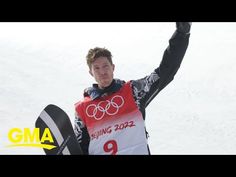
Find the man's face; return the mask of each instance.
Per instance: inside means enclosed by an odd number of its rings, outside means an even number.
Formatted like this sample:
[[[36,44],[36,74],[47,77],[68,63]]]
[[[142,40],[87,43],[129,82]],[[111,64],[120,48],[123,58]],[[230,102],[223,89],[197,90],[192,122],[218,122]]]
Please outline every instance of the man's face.
[[[91,64],[90,73],[95,79],[98,84],[99,88],[103,88],[102,89],[110,85],[113,79],[113,75],[114,69],[115,68],[114,64],[111,64],[107,58],[108,57],[98,57],[100,58],[96,58],[96,60]]]

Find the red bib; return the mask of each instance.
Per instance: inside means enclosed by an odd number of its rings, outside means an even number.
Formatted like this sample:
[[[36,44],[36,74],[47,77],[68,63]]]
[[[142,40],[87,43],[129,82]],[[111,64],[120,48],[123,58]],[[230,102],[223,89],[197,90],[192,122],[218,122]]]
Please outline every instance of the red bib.
[[[130,86],[130,82],[126,82],[123,86],[119,91],[113,94],[106,96],[104,96],[98,99],[92,100],[87,96],[83,101],[76,104],[76,110],[79,115],[85,124],[90,135],[89,154],[148,154],[147,143],[144,121],[142,115],[137,106],[134,100],[132,90]]]

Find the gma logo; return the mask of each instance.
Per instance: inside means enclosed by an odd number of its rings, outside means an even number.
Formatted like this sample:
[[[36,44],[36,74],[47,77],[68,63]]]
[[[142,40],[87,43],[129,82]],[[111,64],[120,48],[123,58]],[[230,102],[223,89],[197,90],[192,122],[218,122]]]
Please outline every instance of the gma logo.
[[[54,141],[51,133],[49,129],[50,128],[45,128],[42,135],[41,140],[40,137],[40,129],[38,128],[34,128],[31,132],[31,129],[29,128],[22,128],[24,129],[16,128],[12,128],[8,133],[8,137],[9,141],[13,144],[7,146],[10,147],[35,147],[42,148],[50,150],[56,147],[57,146],[50,144],[46,144],[49,143],[54,143]]]

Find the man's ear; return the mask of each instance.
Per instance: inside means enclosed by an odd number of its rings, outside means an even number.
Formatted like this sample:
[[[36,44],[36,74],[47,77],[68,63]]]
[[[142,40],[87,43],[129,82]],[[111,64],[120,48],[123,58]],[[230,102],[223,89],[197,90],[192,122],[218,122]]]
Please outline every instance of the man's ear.
[[[115,70],[115,66],[116,65],[112,64],[113,68],[113,72]]]

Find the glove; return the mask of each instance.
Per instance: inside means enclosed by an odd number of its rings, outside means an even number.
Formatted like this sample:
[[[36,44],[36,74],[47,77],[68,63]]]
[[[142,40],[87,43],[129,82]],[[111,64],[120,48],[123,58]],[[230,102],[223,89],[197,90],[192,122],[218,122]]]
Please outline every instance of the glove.
[[[190,33],[191,25],[193,23],[189,22],[176,22],[176,27],[178,32],[186,34]]]

